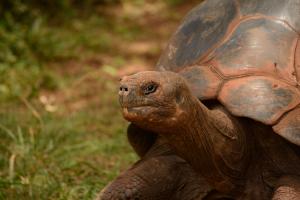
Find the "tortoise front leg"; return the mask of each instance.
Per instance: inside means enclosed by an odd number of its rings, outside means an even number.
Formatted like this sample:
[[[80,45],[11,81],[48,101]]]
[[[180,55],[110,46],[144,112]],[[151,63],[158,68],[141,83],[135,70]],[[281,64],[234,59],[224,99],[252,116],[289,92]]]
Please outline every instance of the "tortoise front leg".
[[[275,190],[272,200],[296,200],[300,199],[300,177],[298,176],[285,176],[280,179]]]
[[[135,150],[142,158],[134,164],[134,165],[119,176],[112,182],[104,188],[97,199],[100,200],[152,200],[164,200],[168,199],[177,200],[200,200],[209,193],[212,189],[202,177],[195,173],[189,164],[178,156],[174,154],[168,145],[159,137],[154,137],[152,133],[143,130],[133,124],[128,127],[128,137],[129,141]]]
[[[166,155],[157,155],[152,157],[148,154],[146,158],[141,159],[130,168],[118,177],[103,190],[97,200],[164,200],[168,199],[177,200],[199,200],[206,196],[211,189],[209,185],[194,172],[186,162],[177,156],[172,154]],[[153,151],[158,152],[154,145]]]

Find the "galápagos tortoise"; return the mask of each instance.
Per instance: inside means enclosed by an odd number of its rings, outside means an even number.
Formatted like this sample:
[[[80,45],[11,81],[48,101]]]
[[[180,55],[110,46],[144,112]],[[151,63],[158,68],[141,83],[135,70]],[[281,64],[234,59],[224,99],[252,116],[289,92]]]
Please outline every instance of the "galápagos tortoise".
[[[124,117],[129,121],[146,130],[150,130],[164,138],[177,154],[183,158],[218,191],[229,196],[233,199],[300,199],[300,82],[300,0],[294,0],[282,1],[278,0],[209,0],[192,10],[172,37],[166,50],[162,55],[157,65],[160,72],[148,71],[125,77],[121,81],[119,95]]]

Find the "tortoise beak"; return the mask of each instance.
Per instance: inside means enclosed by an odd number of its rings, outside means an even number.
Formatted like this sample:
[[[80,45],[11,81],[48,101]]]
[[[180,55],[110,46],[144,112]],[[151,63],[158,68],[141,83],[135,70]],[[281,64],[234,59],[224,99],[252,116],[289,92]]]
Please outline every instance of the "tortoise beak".
[[[121,84],[119,90],[119,94],[118,92],[119,96],[119,100],[120,104],[122,107],[126,107],[128,106],[126,102],[127,97],[129,93],[129,91],[127,90],[129,90],[127,85],[123,84]]]
[[[136,87],[137,88],[133,83],[129,84],[126,78],[122,78],[121,82],[120,80],[119,95],[119,102],[122,108],[126,108],[130,107],[135,106],[137,97]]]
[[[123,117],[129,121],[131,121],[137,117],[137,115],[133,110],[136,105],[136,93],[134,88],[132,87],[130,87],[126,84],[122,83],[120,84],[119,93],[119,102],[122,108]]]

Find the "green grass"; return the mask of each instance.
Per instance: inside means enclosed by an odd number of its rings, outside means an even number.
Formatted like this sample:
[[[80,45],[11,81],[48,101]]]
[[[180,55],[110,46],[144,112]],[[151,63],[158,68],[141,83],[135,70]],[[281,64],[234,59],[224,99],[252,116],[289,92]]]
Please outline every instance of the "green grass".
[[[51,200],[94,199],[97,193],[110,181],[134,162],[137,157],[127,142],[126,137],[127,122],[121,117],[117,94],[119,73],[128,67],[138,65],[154,66],[162,47],[162,41],[166,42],[184,12],[178,7],[172,7],[183,1],[168,0],[164,2],[158,1],[117,1],[111,6],[98,7],[90,13],[88,8],[82,15],[73,10],[73,15],[65,17],[58,16],[49,21],[49,15],[44,15],[29,7],[25,7],[21,0],[16,0],[16,11],[3,15],[0,21],[0,174],[0,199],[11,200],[19,199],[30,200],[34,199]],[[12,16],[22,16],[29,12],[30,17],[21,23]],[[70,14],[69,0],[64,0],[59,10],[66,9]],[[129,48],[135,44],[140,48]],[[54,6],[61,1],[54,1]],[[123,2],[121,7],[118,2]]]
[[[126,139],[126,129],[127,123],[122,117],[119,109],[117,93],[118,83],[116,73],[121,64],[119,56],[115,57],[108,52],[104,53],[113,60],[108,63],[96,62],[100,53],[109,46],[110,37],[104,42],[96,39],[103,34],[107,34],[108,29],[97,33],[96,28],[103,20],[93,17],[88,19],[88,23],[84,23],[75,19],[74,24],[67,25],[60,29],[56,29],[52,27],[42,27],[51,30],[54,36],[60,38],[69,54],[58,57],[52,57],[56,59],[39,62],[32,66],[15,66],[7,67],[3,72],[1,85],[2,91],[0,105],[0,199],[94,199],[96,195],[105,185],[137,159],[134,153],[129,146]],[[83,23],[82,27],[78,28],[78,23]],[[93,58],[96,63],[90,62]],[[54,98],[53,103],[50,98]]]
[[[47,112],[38,102],[30,104],[21,100],[20,105],[5,105],[5,109],[1,110],[0,117],[1,121],[0,126],[0,133],[1,137],[0,148],[1,153],[0,158],[1,179],[0,184],[0,198],[5,199],[92,199],[95,195],[105,184],[119,173],[126,166],[136,160],[136,156],[127,144],[125,131],[126,123],[120,115],[117,99],[115,95],[107,95],[115,82],[109,79],[102,80],[98,84],[107,84],[103,87],[99,87],[99,94],[96,98],[95,101],[80,109],[69,113],[63,105],[57,113]]]

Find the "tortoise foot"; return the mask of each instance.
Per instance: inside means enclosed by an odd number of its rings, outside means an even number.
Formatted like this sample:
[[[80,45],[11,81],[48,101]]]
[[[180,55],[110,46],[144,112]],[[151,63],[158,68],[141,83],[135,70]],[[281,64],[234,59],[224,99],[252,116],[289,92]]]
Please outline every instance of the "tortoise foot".
[[[129,179],[117,179],[102,190],[97,199],[98,200],[138,200],[142,199],[141,192],[143,187],[142,180],[137,177],[133,177]]]
[[[286,176],[282,178],[281,178],[278,183],[277,185],[278,185],[274,193],[272,200],[299,200],[300,198],[300,177],[294,176]]]

